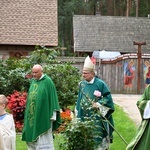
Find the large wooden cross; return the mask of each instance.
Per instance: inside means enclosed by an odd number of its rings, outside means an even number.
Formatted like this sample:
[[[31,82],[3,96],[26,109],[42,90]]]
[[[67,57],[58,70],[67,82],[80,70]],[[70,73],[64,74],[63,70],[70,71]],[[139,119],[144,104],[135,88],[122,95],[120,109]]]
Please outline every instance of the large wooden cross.
[[[142,45],[146,45],[146,42],[135,42],[134,40],[133,44],[136,45],[138,45],[138,55],[137,53],[138,57],[138,75],[137,86],[138,84],[137,89],[137,94],[140,94],[140,79],[141,71],[140,73],[141,67],[140,63],[141,65],[141,47]]]

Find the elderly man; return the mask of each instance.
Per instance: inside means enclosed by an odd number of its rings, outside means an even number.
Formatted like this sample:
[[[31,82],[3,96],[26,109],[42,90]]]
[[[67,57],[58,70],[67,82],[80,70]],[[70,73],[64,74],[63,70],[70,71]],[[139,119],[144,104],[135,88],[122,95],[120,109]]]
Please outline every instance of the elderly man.
[[[114,104],[112,98],[111,93],[108,87],[104,81],[95,76],[95,66],[93,62],[91,60],[89,56],[85,59],[82,75],[83,79],[83,81],[81,81],[79,86],[79,90],[76,108],[76,114],[79,119],[80,117],[82,121],[84,121],[86,117],[90,118],[94,120],[93,113],[102,114],[98,116],[95,119],[95,124],[97,125],[96,132],[94,132],[99,134],[99,138],[94,137],[95,142],[96,144],[97,150],[105,150],[109,149],[110,142],[111,144],[113,140],[113,134],[112,136],[113,130],[113,128],[109,125],[107,121],[108,121],[113,125],[111,126],[115,125],[113,123],[112,113],[114,112]],[[90,105],[87,109],[87,104],[89,100],[92,100],[91,107]]]
[[[32,75],[31,84],[28,92],[26,108],[25,112],[24,125],[22,137],[22,140],[27,142],[28,150],[40,150],[38,149],[47,150],[54,150],[53,138],[52,131],[58,128],[60,124],[60,111],[57,94],[55,86],[53,82],[50,77],[43,73],[43,69],[41,65],[37,64],[33,66],[32,71]]]

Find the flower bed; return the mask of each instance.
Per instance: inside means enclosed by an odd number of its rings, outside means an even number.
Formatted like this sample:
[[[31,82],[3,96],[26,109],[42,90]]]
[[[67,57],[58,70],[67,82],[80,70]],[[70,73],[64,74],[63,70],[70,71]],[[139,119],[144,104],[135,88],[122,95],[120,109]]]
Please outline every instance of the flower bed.
[[[24,113],[26,104],[27,94],[26,92],[22,92],[14,91],[13,93],[7,96],[8,101],[7,108],[8,112],[12,114],[15,122],[16,131],[19,132],[21,132],[23,127],[24,121]],[[65,109],[67,110],[62,111],[60,115],[61,115],[62,122],[61,126],[53,133],[59,133],[64,131],[67,125],[72,119],[73,115],[70,109]]]

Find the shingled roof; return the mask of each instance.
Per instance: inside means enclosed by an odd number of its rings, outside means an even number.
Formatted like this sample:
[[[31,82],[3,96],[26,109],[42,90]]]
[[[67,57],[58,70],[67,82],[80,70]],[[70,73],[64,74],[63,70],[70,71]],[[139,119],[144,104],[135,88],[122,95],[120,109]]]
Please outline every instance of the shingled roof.
[[[57,46],[58,44],[58,33],[57,12],[57,0],[6,0],[0,0],[0,44],[11,45],[38,45],[53,46]]]
[[[150,19],[147,18],[149,17],[122,17],[106,16],[94,15],[96,16],[84,15],[76,15],[73,17],[73,21],[74,43],[74,51],[77,52],[92,52],[96,50],[103,50],[118,51],[123,53],[136,52],[137,52],[137,45],[133,45],[133,41],[138,42],[147,42],[145,43],[147,44],[142,46],[142,51],[145,53],[150,53]]]

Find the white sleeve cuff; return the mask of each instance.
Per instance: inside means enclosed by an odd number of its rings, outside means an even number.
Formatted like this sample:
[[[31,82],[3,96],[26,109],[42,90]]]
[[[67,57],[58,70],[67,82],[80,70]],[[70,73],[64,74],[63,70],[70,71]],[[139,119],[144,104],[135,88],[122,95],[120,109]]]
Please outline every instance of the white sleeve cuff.
[[[55,112],[54,110],[53,115],[51,118],[52,121],[55,121],[56,119],[56,110]]]
[[[75,110],[75,117],[77,117],[78,113],[78,111],[75,107],[74,112]]]
[[[146,105],[145,110],[144,108],[143,118],[145,119],[149,119],[150,117],[150,100],[149,100]]]
[[[110,109],[108,107],[104,106],[97,102],[98,103],[96,103],[99,109],[101,114],[103,115],[101,116],[105,116]]]

